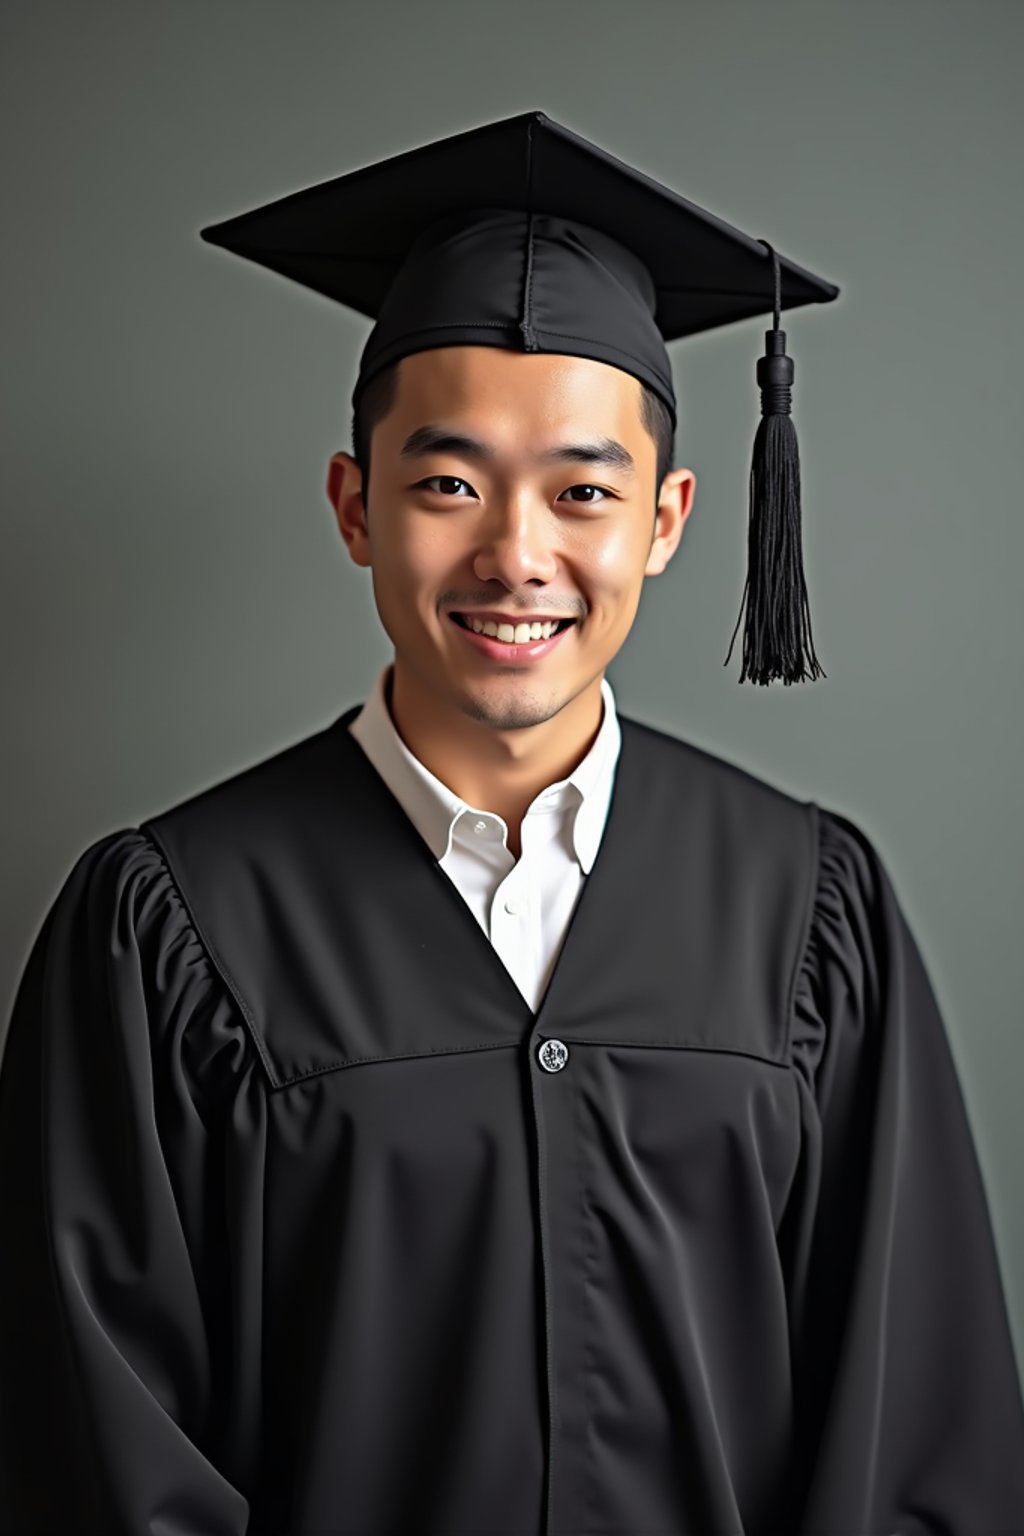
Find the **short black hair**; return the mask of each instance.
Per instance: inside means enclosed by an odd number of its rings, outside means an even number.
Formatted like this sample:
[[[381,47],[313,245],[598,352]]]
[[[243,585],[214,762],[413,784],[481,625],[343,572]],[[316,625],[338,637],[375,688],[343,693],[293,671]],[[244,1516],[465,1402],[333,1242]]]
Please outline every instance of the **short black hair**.
[[[401,358],[379,371],[370,381],[353,411],[352,428],[353,455],[362,470],[364,507],[368,507],[371,435],[374,428],[389,412],[395,401],[397,390],[397,369]],[[648,386],[641,381],[641,421],[655,443],[657,451],[656,486],[659,491],[663,480],[671,468],[674,449],[674,436],[670,412],[662,399]]]

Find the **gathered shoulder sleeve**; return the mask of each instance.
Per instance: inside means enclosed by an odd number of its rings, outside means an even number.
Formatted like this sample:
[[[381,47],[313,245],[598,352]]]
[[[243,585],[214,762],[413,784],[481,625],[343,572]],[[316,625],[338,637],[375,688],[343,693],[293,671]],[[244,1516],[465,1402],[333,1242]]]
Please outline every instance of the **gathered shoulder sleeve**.
[[[849,819],[815,806],[818,833],[816,884],[807,939],[795,984],[790,1046],[801,1119],[802,1159],[780,1234],[787,1275],[796,1422],[789,1529],[804,1536],[861,1533],[966,1536],[1024,1531],[1024,1405],[987,1201],[961,1086],[933,989],[887,871],[867,835]]]
[[[244,1380],[242,1326],[231,1309],[232,1264],[250,1262],[259,1191],[250,1191],[251,1219],[239,1216],[246,1192],[228,1199],[232,1154],[221,1128],[230,1116],[234,1141],[262,1137],[261,1080],[243,1020],[197,937],[184,903],[154,843],[136,828],[102,837],[80,856],[42,923],[20,978],[0,1073],[0,1527],[4,1533],[198,1533],[237,1536],[248,1528],[248,1504],[230,1474],[239,1429],[232,1402]]]

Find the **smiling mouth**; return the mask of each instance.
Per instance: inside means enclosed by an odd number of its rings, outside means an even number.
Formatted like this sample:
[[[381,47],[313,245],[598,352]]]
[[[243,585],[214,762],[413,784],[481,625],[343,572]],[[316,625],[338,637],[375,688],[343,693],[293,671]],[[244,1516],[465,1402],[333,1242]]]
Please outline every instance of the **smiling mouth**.
[[[480,634],[483,632],[474,630],[463,614],[453,611],[449,615],[456,624],[472,633]],[[560,633],[577,622],[573,617],[556,621],[556,627],[552,634]],[[507,622],[515,628],[513,620],[509,619]],[[485,636],[483,638],[497,638],[494,636]]]
[[[567,630],[575,624],[576,620],[551,620],[557,626],[549,636],[515,640],[513,626],[502,626],[506,633],[513,632],[513,639],[504,639],[475,631],[465,620],[464,615],[449,610],[448,616],[454,625],[465,632],[467,644],[480,661],[494,663],[504,671],[520,672],[540,664],[558,648]]]

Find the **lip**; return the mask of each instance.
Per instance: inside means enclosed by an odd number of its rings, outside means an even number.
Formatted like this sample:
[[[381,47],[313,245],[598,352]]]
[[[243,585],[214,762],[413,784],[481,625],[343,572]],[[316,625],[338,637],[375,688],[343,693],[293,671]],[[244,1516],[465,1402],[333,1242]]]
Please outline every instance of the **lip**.
[[[458,623],[449,613],[448,617],[453,629],[481,654],[490,660],[514,667],[533,664],[549,654],[578,625],[572,624],[548,638],[521,644],[508,643],[476,633]]]

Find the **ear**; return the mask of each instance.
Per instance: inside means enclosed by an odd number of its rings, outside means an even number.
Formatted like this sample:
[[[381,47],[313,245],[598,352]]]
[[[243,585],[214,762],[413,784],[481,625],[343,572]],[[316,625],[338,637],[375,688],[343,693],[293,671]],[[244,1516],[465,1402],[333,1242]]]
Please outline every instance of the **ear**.
[[[371,551],[362,492],[362,472],[355,458],[347,452],[339,451],[331,455],[328,465],[326,492],[351,557],[357,565],[368,568],[371,564]]]
[[[663,481],[658,502],[655,531],[644,574],[655,575],[663,571],[674,554],[682,536],[683,529],[693,504],[696,482],[695,472],[688,468],[683,467],[671,470]]]

